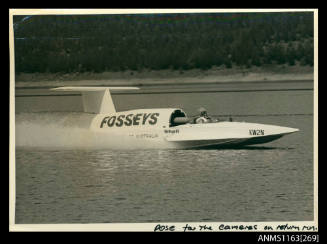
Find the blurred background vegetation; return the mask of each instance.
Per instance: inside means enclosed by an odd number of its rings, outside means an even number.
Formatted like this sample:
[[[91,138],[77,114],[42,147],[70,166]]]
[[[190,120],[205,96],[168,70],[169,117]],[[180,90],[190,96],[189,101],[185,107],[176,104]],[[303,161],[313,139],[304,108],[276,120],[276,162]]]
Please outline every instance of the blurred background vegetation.
[[[73,73],[135,70],[139,71],[168,69],[177,70],[187,70],[196,68],[209,69],[214,66],[218,67],[223,66],[227,68],[259,66],[268,64],[313,65],[313,13],[287,12],[289,13],[237,13],[157,14],[91,15],[22,16],[14,16],[15,53],[16,73]]]

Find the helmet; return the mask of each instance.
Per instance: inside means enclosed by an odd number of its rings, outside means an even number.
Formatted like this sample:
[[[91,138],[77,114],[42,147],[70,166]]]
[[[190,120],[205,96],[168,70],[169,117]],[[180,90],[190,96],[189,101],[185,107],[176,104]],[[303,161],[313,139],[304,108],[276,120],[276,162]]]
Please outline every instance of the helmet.
[[[206,109],[202,107],[201,106],[198,110],[201,116],[202,115],[206,115],[207,113]]]

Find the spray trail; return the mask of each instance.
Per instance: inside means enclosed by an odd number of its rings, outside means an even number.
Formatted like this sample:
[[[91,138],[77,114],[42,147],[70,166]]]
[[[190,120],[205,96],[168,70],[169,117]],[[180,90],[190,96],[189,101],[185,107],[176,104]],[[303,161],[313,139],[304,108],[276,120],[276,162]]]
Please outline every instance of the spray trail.
[[[161,149],[170,148],[169,144],[164,142],[160,142],[155,143],[152,141],[140,140],[119,134],[109,133],[102,133],[91,131],[89,127],[92,121],[93,115],[83,113],[44,112],[40,113],[22,113],[16,114],[16,146],[21,147],[53,148],[70,149],[74,148],[89,149],[113,149],[118,150],[122,149],[126,150],[145,149]]]

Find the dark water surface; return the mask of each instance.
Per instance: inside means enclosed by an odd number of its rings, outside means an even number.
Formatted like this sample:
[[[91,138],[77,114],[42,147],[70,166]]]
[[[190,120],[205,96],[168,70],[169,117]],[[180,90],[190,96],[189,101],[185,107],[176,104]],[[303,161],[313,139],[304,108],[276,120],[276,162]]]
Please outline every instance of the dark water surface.
[[[51,129],[60,119],[61,113],[49,113],[49,111],[81,111],[80,96],[48,97],[16,97],[16,141],[21,142],[16,150],[16,223],[91,223],[132,222],[177,222],[200,221],[280,221],[313,220],[313,91],[309,89],[289,89],[298,86],[312,87],[313,83],[297,84],[287,83],[284,90],[273,91],[273,85],[269,84],[269,91],[180,93],[142,94],[117,94],[113,96],[117,110],[158,107],[182,107],[189,115],[195,115],[197,107],[204,106],[213,117],[227,117],[231,115],[235,120],[271,124],[299,128],[300,132],[289,135],[270,143],[238,149],[216,150],[154,150],[103,149],[42,147],[34,141],[38,134],[48,134],[49,138],[60,137],[55,129]],[[249,90],[246,84],[238,84],[239,89]],[[274,88],[284,88],[281,83]],[[60,147],[60,140],[54,142]],[[218,84],[214,89],[220,90]],[[202,89],[213,89],[203,86]],[[229,87],[225,84],[224,89]]]

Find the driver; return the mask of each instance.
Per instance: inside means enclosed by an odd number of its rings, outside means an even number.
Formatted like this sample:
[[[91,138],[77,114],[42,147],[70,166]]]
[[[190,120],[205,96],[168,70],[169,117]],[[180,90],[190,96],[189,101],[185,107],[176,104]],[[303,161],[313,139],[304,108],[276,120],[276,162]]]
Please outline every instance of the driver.
[[[202,123],[208,123],[212,121],[213,120],[209,117],[205,108],[202,107],[198,110],[200,114],[199,116],[195,118],[194,122],[197,124]]]

